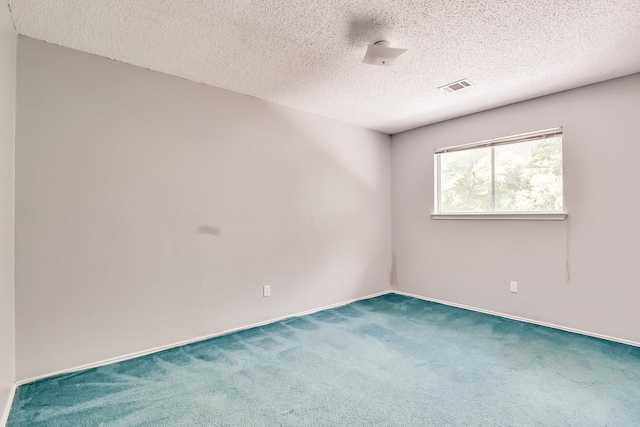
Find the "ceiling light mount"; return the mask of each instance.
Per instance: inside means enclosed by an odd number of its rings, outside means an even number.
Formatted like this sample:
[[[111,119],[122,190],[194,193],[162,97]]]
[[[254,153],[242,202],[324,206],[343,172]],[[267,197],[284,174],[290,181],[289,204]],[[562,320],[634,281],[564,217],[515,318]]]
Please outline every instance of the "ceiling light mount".
[[[365,56],[362,61],[363,63],[372,65],[385,66],[390,66],[394,64],[398,58],[406,53],[409,49],[399,48],[394,48],[390,47],[390,42],[384,40],[380,40],[371,45],[368,46]]]

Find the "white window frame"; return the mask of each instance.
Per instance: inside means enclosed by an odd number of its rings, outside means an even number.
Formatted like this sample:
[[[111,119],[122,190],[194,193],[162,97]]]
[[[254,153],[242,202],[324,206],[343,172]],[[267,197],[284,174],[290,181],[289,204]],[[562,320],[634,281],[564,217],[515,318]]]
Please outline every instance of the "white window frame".
[[[557,136],[563,136],[563,127],[542,130],[472,143],[442,148],[434,150],[434,211],[431,215],[432,219],[458,220],[463,219],[515,220],[564,220],[567,215],[564,197],[564,181],[563,185],[563,210],[555,212],[535,211],[495,212],[495,146],[550,138]],[[491,147],[491,165],[492,189],[491,212],[478,213],[474,212],[441,212],[440,202],[441,198],[441,177],[440,154],[450,152],[483,147]]]

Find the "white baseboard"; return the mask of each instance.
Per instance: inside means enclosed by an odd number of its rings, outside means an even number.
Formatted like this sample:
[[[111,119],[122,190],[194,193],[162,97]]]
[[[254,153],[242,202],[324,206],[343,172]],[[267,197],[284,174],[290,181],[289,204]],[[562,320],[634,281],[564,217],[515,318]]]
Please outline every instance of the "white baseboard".
[[[15,383],[18,386],[46,378],[63,374],[70,373],[111,364],[155,353],[169,349],[189,344],[207,340],[213,338],[261,326],[291,318],[312,314],[317,312],[342,306],[358,301],[372,298],[390,293],[392,291],[383,291],[377,293],[317,308],[294,314],[283,316],[252,324],[195,338],[129,354],[99,361],[79,366],[53,372],[18,381]]]
[[[1,414],[0,412],[0,427],[5,427],[7,423],[9,415],[10,410],[13,402],[17,386],[16,384],[13,384],[11,388],[10,387],[10,392],[8,396],[8,399],[3,410]]]
[[[640,343],[618,338],[576,329],[493,311],[423,296],[397,290],[388,290],[358,298],[317,308],[256,323],[200,337],[125,355],[58,371],[18,381],[12,391],[11,400],[16,387],[25,384],[46,378],[62,374],[70,373],[115,363],[155,353],[177,347],[206,340],[244,330],[262,326],[287,319],[312,314],[317,312],[342,306],[358,301],[368,299],[387,294],[393,293],[473,311],[552,328],[629,345],[640,347]],[[9,405],[4,416],[8,416]]]
[[[509,319],[533,324],[583,335],[607,340],[633,346],[640,347],[640,343],[628,340],[590,332],[558,325],[550,323],[538,321],[526,318],[474,307],[423,296],[402,291],[397,290],[393,290],[392,293],[412,297],[419,299],[451,306],[481,313],[497,316]]]

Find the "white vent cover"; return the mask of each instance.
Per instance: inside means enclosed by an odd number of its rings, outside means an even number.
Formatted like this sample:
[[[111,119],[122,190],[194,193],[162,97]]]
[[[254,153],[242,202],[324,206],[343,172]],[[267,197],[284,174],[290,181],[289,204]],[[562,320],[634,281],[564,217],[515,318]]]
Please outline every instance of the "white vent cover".
[[[461,80],[454,82],[448,84],[440,87],[438,89],[444,91],[442,92],[450,93],[458,91],[469,87],[472,86],[472,83],[466,79],[461,79]]]

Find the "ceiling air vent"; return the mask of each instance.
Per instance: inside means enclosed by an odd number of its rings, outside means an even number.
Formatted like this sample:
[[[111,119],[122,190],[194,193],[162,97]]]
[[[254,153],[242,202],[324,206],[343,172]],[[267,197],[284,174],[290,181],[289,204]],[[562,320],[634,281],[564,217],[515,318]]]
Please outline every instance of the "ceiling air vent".
[[[456,81],[440,87],[438,89],[444,91],[442,92],[450,93],[455,92],[469,87],[473,84],[466,79],[461,79],[463,80]]]

